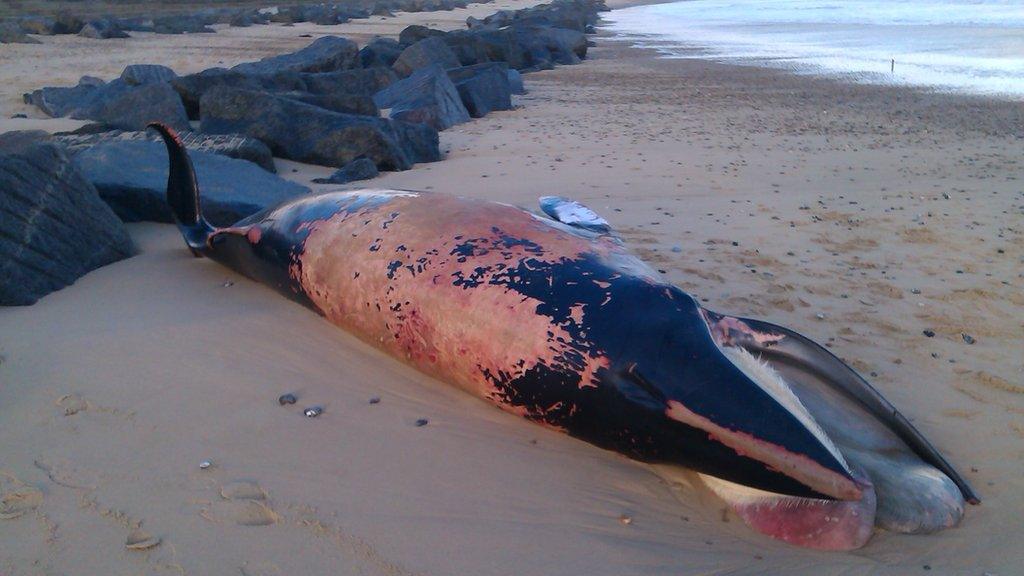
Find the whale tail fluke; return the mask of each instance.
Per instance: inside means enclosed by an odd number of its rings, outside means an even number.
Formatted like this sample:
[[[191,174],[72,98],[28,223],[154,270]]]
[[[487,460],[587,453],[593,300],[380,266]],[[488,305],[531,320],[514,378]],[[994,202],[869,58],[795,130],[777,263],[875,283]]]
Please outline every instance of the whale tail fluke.
[[[202,217],[198,185],[193,166],[185,148],[175,131],[164,123],[152,122],[147,125],[160,134],[167,148],[169,159],[169,172],[166,193],[166,199],[172,211],[175,221],[181,230],[187,245],[195,256],[201,256],[207,247],[207,240],[215,229]]]

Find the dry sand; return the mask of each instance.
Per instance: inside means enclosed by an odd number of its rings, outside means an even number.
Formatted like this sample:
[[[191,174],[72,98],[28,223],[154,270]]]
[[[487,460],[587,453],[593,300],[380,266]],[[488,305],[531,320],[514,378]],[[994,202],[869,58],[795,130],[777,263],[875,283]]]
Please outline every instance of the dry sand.
[[[0,490],[9,520],[0,520],[0,574],[408,574],[441,575],[812,574],[1022,574],[1024,503],[1024,198],[1021,191],[1024,126],[1020,104],[866,87],[699,61],[665,61],[602,37],[586,64],[530,75],[518,108],[453,128],[441,135],[449,159],[377,178],[371,185],[444,191],[533,206],[538,195],[575,196],[608,217],[631,247],[715,310],[765,318],[797,329],[830,347],[873,381],[974,483],[985,503],[969,509],[961,527],[931,536],[877,535],[865,549],[847,555],[799,550],[753,534],[711,497],[695,488],[668,485],[643,465],[521,421],[395,362],[298,306],[210,261],[191,259],[171,225],[132,225],[141,255],[99,270],[30,307],[0,310]],[[214,36],[154,37],[117,41],[47,38],[44,45],[0,47],[0,116],[28,111],[16,98],[24,89],[75,82],[81,73],[111,78],[128,62],[164,63],[183,73],[301,47],[301,33],[395,33],[408,22],[428,20],[454,29],[467,14],[485,15],[512,1],[446,13],[417,14],[332,28],[275,26],[225,30]],[[304,183],[330,170],[281,161],[282,173]],[[4,120],[0,130],[75,125],[65,120]],[[312,403],[327,409],[317,420],[300,415]],[[294,407],[276,404],[286,391],[300,396]],[[157,545],[144,550],[125,549],[128,540]]]

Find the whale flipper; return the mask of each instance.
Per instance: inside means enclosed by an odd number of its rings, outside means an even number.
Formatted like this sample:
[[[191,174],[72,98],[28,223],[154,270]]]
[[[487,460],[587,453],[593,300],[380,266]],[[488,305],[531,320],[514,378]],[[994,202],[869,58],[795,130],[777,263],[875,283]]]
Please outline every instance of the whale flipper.
[[[539,198],[540,207],[543,212],[553,219],[564,224],[602,234],[611,234],[611,225],[593,210],[579,202],[568,198],[555,196],[544,196]]]

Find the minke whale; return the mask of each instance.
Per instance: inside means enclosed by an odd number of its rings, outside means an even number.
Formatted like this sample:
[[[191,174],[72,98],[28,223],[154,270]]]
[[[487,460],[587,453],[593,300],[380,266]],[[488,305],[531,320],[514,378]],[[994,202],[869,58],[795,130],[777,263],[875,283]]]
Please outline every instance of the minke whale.
[[[171,128],[153,123],[167,145],[170,167],[166,197],[189,249],[267,285],[369,343],[424,372],[534,422],[655,467],[698,478],[754,530],[795,545],[826,550],[848,550],[864,546],[877,527],[903,533],[926,533],[957,525],[967,502],[980,501],[968,483],[902,414],[859,375],[827,350],[792,330],[761,321],[724,315],[707,309],[628,252],[606,222],[583,205],[565,198],[542,197],[540,215],[509,205],[439,193],[383,190],[336,192],[294,199],[223,228],[212,227],[202,216],[197,181],[185,149]]]

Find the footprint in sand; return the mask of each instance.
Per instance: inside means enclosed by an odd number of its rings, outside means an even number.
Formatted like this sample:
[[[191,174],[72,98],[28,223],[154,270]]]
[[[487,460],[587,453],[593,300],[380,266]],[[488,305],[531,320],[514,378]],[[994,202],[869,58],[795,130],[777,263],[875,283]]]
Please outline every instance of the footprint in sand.
[[[21,517],[41,505],[43,501],[43,494],[40,489],[23,483],[11,474],[0,472],[0,520],[11,520]]]
[[[200,511],[200,515],[208,520],[219,523],[232,523],[244,526],[264,526],[271,525],[280,520],[280,516],[266,504],[267,494],[258,483],[251,481],[237,481],[222,485],[220,492],[221,500],[210,503]]]

